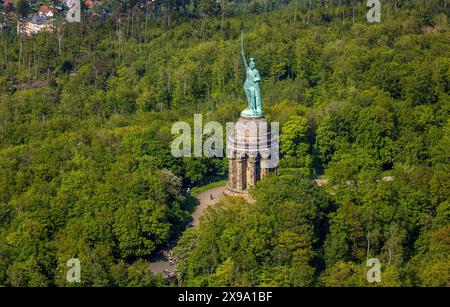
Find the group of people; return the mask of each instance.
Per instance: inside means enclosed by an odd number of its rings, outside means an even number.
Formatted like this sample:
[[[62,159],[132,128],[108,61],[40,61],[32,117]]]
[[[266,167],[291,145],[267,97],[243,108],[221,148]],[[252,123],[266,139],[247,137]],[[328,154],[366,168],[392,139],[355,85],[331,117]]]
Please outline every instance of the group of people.
[[[167,253],[167,257],[169,261],[169,265],[172,266],[176,264],[176,260],[174,256],[172,251],[168,251]],[[177,273],[169,271],[168,268],[165,268],[164,270],[164,274],[165,278],[171,279],[169,278],[175,278]]]
[[[176,278],[176,273],[174,272],[169,271],[166,267],[164,270],[164,276],[167,280],[168,279]]]
[[[171,266],[176,264],[176,260],[173,255],[172,251],[169,251],[168,254],[169,263]]]

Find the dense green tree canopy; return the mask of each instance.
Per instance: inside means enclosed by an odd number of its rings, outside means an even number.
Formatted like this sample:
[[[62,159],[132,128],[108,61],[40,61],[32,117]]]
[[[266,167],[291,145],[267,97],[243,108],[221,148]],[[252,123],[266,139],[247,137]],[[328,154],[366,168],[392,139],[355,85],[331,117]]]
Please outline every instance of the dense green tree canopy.
[[[82,23],[64,23],[57,14],[53,31],[27,36],[17,33],[19,19],[38,8],[16,0],[16,10],[0,16],[0,286],[69,286],[65,278],[67,260],[76,256],[82,263],[82,286],[161,286],[171,283],[150,273],[149,257],[179,235],[189,221],[189,211],[183,190],[225,176],[227,167],[225,159],[175,158],[170,153],[171,125],[179,120],[192,123],[193,113],[203,113],[203,121],[233,122],[245,105],[239,43],[241,31],[245,31],[247,52],[257,60],[267,119],[280,122],[281,157],[279,175],[266,178],[252,191],[255,204],[236,198],[225,199],[206,213],[199,227],[185,231],[177,246],[179,279],[183,285],[234,286],[368,286],[365,276],[367,258],[378,257],[382,265],[382,286],[449,286],[450,104],[450,38],[447,1],[383,1],[381,23],[368,24],[366,1],[160,1],[147,6],[141,1],[107,1],[92,12],[83,7]],[[324,175],[329,183],[319,188],[313,181],[316,175]]]

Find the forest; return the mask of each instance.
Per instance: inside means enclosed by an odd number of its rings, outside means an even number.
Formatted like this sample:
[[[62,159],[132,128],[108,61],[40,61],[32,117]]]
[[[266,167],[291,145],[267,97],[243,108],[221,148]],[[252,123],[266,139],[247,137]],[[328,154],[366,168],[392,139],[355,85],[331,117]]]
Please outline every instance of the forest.
[[[381,23],[367,23],[367,0],[266,0],[262,1],[158,0],[153,2],[135,1],[105,1],[108,13],[96,14],[83,7],[81,23],[63,23],[63,16],[57,14],[53,31],[27,36],[18,34],[17,24],[34,6],[0,15],[1,32],[0,37],[0,286],[19,287],[74,286],[65,280],[66,261],[75,256],[82,262],[82,281],[75,286],[119,287],[158,286],[450,286],[450,6],[446,0],[382,0]],[[176,247],[178,282],[171,281],[150,272],[149,259],[154,253],[178,236],[189,222],[190,211],[185,190],[227,177],[227,159],[213,158],[173,158],[170,149],[172,124],[178,121],[192,122],[194,113],[202,113],[204,121],[235,122],[246,103],[243,87],[244,70],[239,53],[241,31],[245,32],[248,54],[257,59],[267,120],[281,122],[279,176],[269,176],[252,190],[254,204],[233,196],[208,209],[199,226],[185,230]],[[381,259],[382,283],[366,282],[367,258]],[[318,187],[314,178],[325,178],[328,184]]]

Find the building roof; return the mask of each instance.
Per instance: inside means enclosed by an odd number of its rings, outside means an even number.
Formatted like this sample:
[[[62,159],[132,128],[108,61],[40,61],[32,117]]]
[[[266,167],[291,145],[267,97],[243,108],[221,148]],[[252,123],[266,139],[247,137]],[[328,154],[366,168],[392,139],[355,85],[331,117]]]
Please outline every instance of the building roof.
[[[46,18],[42,16],[30,16],[28,22],[35,24],[41,25],[48,24],[48,22]]]
[[[94,5],[95,4],[94,1],[90,0],[88,0],[84,2],[85,6],[89,8],[92,8]]]
[[[39,10],[39,13],[43,14],[54,13],[54,9],[51,8],[46,5],[42,5]]]

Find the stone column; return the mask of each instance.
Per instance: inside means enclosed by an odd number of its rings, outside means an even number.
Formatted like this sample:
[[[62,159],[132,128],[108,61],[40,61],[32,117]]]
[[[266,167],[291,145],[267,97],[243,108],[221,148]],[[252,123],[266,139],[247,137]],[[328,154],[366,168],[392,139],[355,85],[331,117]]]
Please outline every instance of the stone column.
[[[246,158],[244,157],[237,157],[236,162],[236,190],[239,191],[244,191],[246,188]]]
[[[247,190],[247,159],[245,156],[242,160],[241,174],[242,178],[242,191],[243,191]]]
[[[233,158],[230,158],[228,162],[229,162],[229,177],[228,184],[229,188],[234,189],[236,188],[236,180],[235,175],[236,177],[236,170],[235,172],[236,166],[236,160],[233,156]]]
[[[256,163],[256,158],[251,156],[250,156],[247,161],[247,188],[251,188],[250,187],[255,185],[257,180],[256,171],[257,166]]]
[[[269,169],[267,168],[269,164],[270,159],[261,159],[260,170],[260,175],[261,179],[265,177],[269,172]]]

